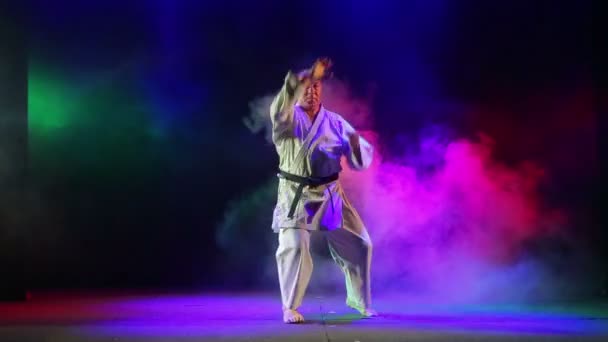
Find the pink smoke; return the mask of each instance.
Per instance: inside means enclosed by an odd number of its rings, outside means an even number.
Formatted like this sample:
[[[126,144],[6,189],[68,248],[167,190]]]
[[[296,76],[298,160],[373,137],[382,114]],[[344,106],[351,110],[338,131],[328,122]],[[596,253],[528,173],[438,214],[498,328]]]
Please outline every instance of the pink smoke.
[[[398,162],[389,161],[383,154],[377,134],[372,131],[362,131],[362,135],[377,147],[374,163],[368,170],[361,172],[351,171],[345,164],[342,180],[346,193],[362,215],[374,244],[373,279],[374,289],[427,294],[438,300],[482,300],[522,299],[539,288],[548,277],[541,261],[527,258],[525,247],[527,241],[558,233],[565,223],[565,213],[544,207],[539,192],[539,185],[546,172],[542,167],[526,160],[515,166],[507,166],[493,158],[494,140],[481,132],[475,140],[463,139],[446,142],[444,137],[434,135],[421,137],[418,155],[407,155]],[[328,85],[326,92],[327,107],[342,114],[349,120],[354,107],[354,127],[371,127],[368,100],[352,100],[344,84]],[[434,156],[436,167],[432,172],[421,174],[418,163],[428,155]]]

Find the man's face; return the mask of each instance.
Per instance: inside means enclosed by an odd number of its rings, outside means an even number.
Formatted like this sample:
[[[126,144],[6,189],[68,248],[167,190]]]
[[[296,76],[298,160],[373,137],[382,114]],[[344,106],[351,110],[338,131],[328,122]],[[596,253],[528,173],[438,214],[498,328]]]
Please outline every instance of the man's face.
[[[300,105],[305,109],[314,109],[318,107],[320,103],[321,99],[322,85],[321,81],[315,81],[308,86],[305,91],[300,100]]]

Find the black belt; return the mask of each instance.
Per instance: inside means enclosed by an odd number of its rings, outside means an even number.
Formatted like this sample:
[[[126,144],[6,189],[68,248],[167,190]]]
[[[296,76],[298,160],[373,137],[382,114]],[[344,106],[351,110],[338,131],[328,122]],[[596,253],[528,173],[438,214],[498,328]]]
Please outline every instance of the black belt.
[[[305,177],[292,174],[279,170],[279,175],[285,179],[299,184],[297,189],[289,211],[288,218],[293,218],[297,204],[302,194],[304,186],[316,186],[328,184],[335,181],[339,179],[339,172],[326,177]],[[333,207],[333,198],[332,200],[332,209]]]

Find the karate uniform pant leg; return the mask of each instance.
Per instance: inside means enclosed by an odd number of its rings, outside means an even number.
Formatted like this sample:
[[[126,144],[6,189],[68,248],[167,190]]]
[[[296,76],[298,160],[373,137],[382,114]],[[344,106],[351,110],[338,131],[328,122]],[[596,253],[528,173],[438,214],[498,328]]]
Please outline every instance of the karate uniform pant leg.
[[[330,252],[333,258],[341,268],[345,276],[345,280],[347,293],[347,304],[354,307],[363,309],[371,307],[371,293],[370,272],[372,252],[372,245],[371,240],[359,216],[350,203],[346,202],[344,206],[344,224],[343,228],[328,232],[327,236]]]
[[[296,310],[301,304],[313,270],[313,263],[310,251],[310,232],[305,229],[287,228],[280,230],[278,234],[279,244],[278,248],[276,252],[276,257],[283,309],[289,309]]]

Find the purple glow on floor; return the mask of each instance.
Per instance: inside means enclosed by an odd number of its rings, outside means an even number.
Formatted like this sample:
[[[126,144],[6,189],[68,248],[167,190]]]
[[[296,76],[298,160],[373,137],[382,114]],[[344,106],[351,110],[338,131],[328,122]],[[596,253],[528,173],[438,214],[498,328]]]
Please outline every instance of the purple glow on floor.
[[[307,319],[307,324],[294,326],[281,323],[280,302],[277,295],[267,294],[200,294],[158,295],[149,294],[145,295],[79,296],[62,296],[38,297],[26,303],[0,304],[0,320],[3,326],[70,325],[71,332],[79,336],[168,337],[202,337],[235,338],[247,336],[270,337],[299,335],[322,338],[321,332],[344,331],[360,332],[387,331],[404,335],[421,332],[517,336],[524,335],[547,336],[593,336],[608,335],[608,305],[579,306],[476,306],[429,304],[408,297],[386,296],[376,299],[376,307],[382,316],[376,319],[363,319],[344,305],[343,298],[331,297],[308,296],[301,310]]]

